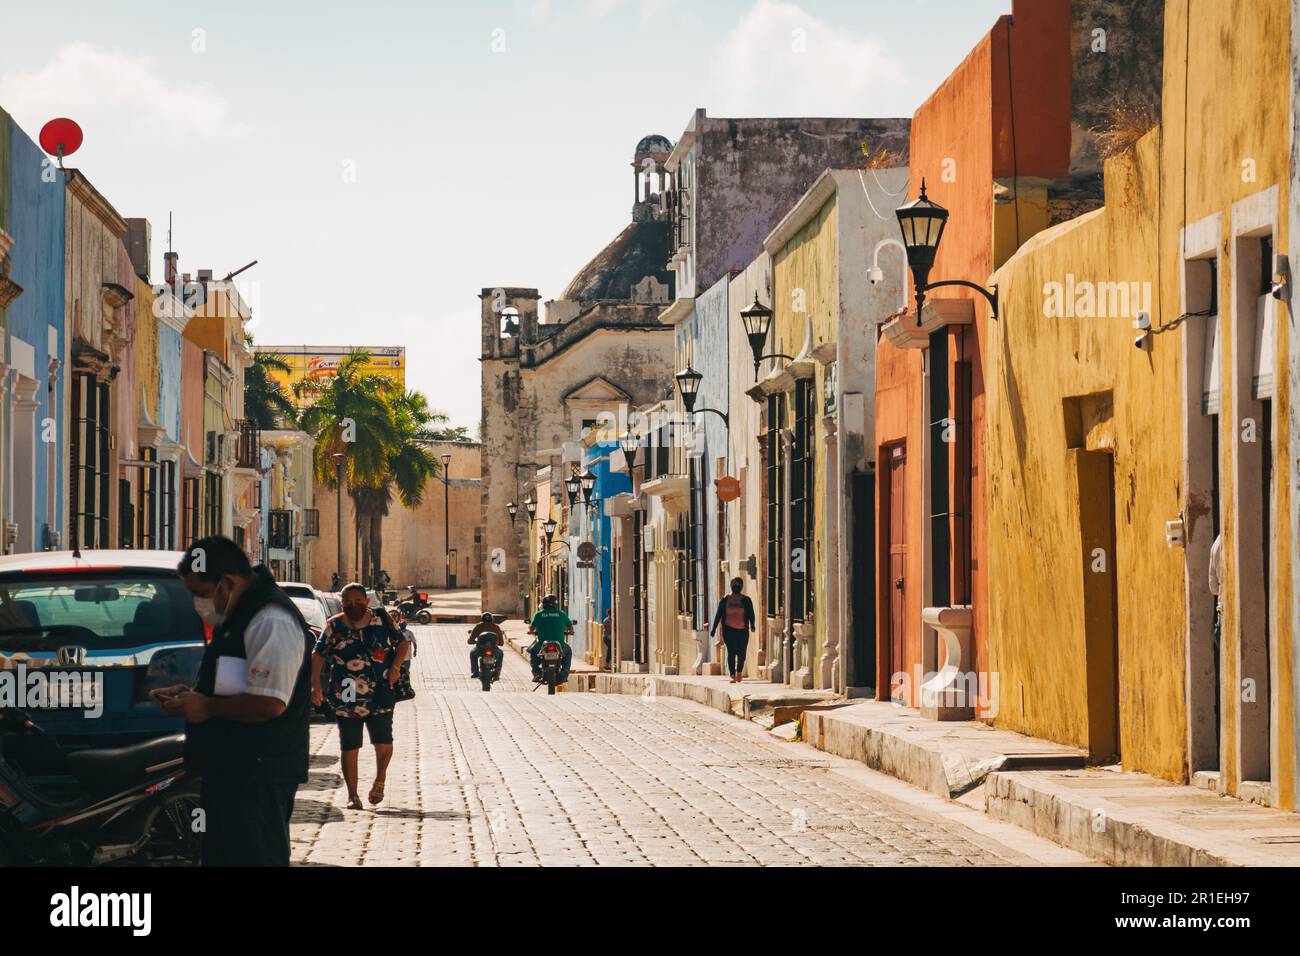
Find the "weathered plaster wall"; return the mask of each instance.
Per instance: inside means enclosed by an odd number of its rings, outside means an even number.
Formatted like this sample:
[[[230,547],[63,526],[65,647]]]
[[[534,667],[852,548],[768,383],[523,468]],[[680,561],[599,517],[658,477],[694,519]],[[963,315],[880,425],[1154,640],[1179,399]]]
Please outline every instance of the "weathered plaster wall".
[[[752,637],[746,664],[746,673],[752,677],[760,676],[760,647],[767,647],[766,611],[759,562],[764,551],[762,499],[763,493],[763,468],[759,440],[761,409],[745,392],[754,384],[752,353],[743,329],[740,312],[752,305],[756,292],[762,302],[770,306],[772,299],[771,258],[764,252],[748,264],[745,269],[730,280],[728,296],[729,410],[730,423],[728,453],[730,472],[741,484],[741,497],[727,506],[728,557],[727,577],[739,576],[744,579],[746,592],[754,602],[757,618],[757,633]]]
[[[862,163],[864,145],[871,154],[884,149],[907,161],[909,120],[905,118],[873,119],[835,119],[807,118],[739,119],[708,118],[701,109],[695,114],[697,187],[697,267],[695,289],[707,289],[727,272],[745,269],[771,229],[826,168],[848,168]]]
[[[430,447],[435,457],[451,453],[450,488],[445,490],[440,478],[429,479],[424,489],[422,503],[412,510],[395,501],[383,523],[382,567],[389,572],[393,587],[403,589],[412,584],[424,587],[445,587],[444,514],[444,497],[450,505],[450,548],[457,553],[455,571],[458,588],[477,587],[481,584],[479,545],[475,539],[480,533],[481,461],[480,446],[469,443],[436,443]],[[327,589],[337,562],[337,493],[316,482],[313,486],[314,503],[305,506],[318,508],[320,517],[320,537],[308,540],[313,586]],[[344,556],[349,575],[357,575],[356,526],[352,499],[345,494],[343,513]]]
[[[696,409],[710,408],[726,413],[729,403],[730,384],[729,323],[731,316],[729,301],[730,275],[726,275],[696,299],[693,316],[677,328],[677,367],[681,369],[688,362],[703,376],[697,396]],[[718,500],[714,481],[725,472],[726,464],[720,471],[718,460],[727,456],[728,427],[718,415],[696,412],[695,425],[699,437],[694,446],[699,452],[698,476],[702,537],[698,545],[705,559],[699,590],[701,617],[711,624],[711,614],[720,596],[720,581]]]
[[[1188,621],[1184,550],[1165,545],[1165,521],[1184,515],[1189,547],[1208,544],[1207,503],[1185,488],[1184,377],[1201,374],[1199,354],[1183,359],[1183,338],[1196,317],[1181,321],[1182,227],[1218,214],[1219,308],[1223,408],[1219,463],[1225,556],[1221,762],[1224,789],[1235,794],[1243,708],[1262,705],[1243,700],[1238,663],[1244,616],[1268,613],[1270,609],[1242,605],[1235,539],[1252,489],[1238,478],[1243,425],[1234,416],[1234,338],[1241,322],[1232,279],[1238,244],[1232,233],[1235,203],[1257,203],[1278,185],[1276,247],[1285,249],[1289,54],[1289,3],[1259,3],[1247,19],[1220,5],[1195,3],[1195,28],[1188,31],[1188,2],[1167,3],[1163,122],[1130,153],[1106,164],[1106,209],[1037,236],[997,274],[1006,305],[1002,321],[988,327],[989,432],[988,439],[992,664],[1002,683],[997,724],[1082,745],[1102,716],[1088,695],[1089,637],[1104,625],[1097,602],[1084,596],[1098,581],[1081,547],[1081,516],[1109,505],[1067,473],[1070,398],[1110,391],[1114,417],[1094,419],[1084,444],[1113,454],[1116,541],[1113,566],[1119,661],[1119,732],[1123,766],[1178,780],[1188,774],[1188,695],[1208,692],[1187,687]],[[1273,708],[1273,795],[1284,807],[1295,804],[1293,634],[1287,612],[1293,601],[1292,462],[1276,456],[1271,549]],[[1050,318],[1044,314],[1044,282],[1063,281],[1067,271],[1079,282],[1150,282],[1154,334],[1150,350],[1134,349],[1132,318]],[[1287,361],[1290,319],[1278,321],[1278,366]],[[1291,405],[1289,386],[1275,375],[1274,408]],[[1286,416],[1278,416],[1274,440],[1280,448],[1290,441]]]
[[[836,200],[833,195],[798,233],[773,256],[775,302],[771,336],[776,350],[799,358],[824,343],[835,343],[837,336],[838,301],[837,214]],[[828,491],[826,468],[826,432],[820,413],[814,417],[814,481],[809,493],[813,516],[813,538],[806,557],[806,572],[814,583],[813,607],[806,613],[805,624],[811,622],[814,628],[812,660],[819,658],[825,645],[827,624],[827,531],[823,507]],[[820,412],[825,372],[819,367],[812,379],[816,407]],[[794,389],[787,396],[787,428],[795,427]],[[814,666],[814,686],[821,686],[820,675]]]

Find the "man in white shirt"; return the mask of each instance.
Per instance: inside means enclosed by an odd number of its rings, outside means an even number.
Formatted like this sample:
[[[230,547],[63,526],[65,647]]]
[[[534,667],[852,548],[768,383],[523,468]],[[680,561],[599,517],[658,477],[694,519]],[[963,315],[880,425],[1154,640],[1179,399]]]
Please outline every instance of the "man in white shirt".
[[[244,552],[234,542],[220,536],[203,539],[188,549],[178,571],[193,596],[197,612],[213,630],[194,689],[175,687],[153,692],[164,709],[186,719],[186,767],[202,779],[201,803],[204,810],[203,865],[289,865],[288,826],[298,785],[307,779],[311,631],[291,599],[276,584],[264,566],[252,569]]]

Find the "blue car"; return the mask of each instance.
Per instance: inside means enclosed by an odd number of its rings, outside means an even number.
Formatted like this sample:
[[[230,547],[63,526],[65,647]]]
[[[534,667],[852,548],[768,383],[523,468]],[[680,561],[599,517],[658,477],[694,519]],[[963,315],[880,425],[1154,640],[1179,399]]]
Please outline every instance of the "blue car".
[[[210,633],[176,571],[182,551],[106,550],[80,553],[56,552],[0,556],[0,708],[20,706],[46,731],[46,736],[6,737],[3,752],[30,774],[61,774],[66,753],[81,749],[117,747],[183,731],[183,721],[162,711],[148,695],[154,688],[193,683]],[[33,698],[30,687],[17,699],[17,674],[28,672],[28,684],[42,689],[43,696]]]

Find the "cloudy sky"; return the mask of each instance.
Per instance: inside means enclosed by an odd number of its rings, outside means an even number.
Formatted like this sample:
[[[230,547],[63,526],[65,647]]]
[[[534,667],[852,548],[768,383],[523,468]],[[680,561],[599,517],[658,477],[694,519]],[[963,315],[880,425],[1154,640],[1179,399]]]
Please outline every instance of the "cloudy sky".
[[[1004,12],[1012,0],[481,0],[471,3],[422,0],[166,2],[67,0],[58,4],[5,4],[0,103],[32,137],[51,116],[70,115],[84,127],[86,143],[73,161],[123,214],[152,220],[155,272],[160,274],[170,211],[183,272],[211,268],[220,276],[255,259],[260,263],[242,277],[255,308],[254,336],[262,343],[406,345],[409,381],[460,424],[478,427],[478,289],[500,285],[537,286],[544,299],[556,297],[573,274],[629,221],[633,147],[648,132],[676,139],[697,106],[716,116],[908,116]]]

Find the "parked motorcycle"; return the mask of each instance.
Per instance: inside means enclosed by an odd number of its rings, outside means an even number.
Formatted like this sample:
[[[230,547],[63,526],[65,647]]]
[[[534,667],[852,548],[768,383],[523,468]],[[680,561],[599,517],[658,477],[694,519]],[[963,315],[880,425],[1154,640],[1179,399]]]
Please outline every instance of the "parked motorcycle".
[[[478,664],[478,672],[483,691],[490,692],[492,684],[499,680],[503,664],[502,649],[496,644],[496,635],[492,633],[485,633],[479,637],[476,646],[480,653]]]
[[[183,769],[184,735],[170,735],[123,747],[74,751],[66,754],[66,775],[30,777],[4,755],[3,741],[18,734],[45,734],[25,712],[0,708],[0,865],[106,865],[128,863],[148,865],[196,865],[199,861],[200,837],[197,826],[199,801],[198,780],[188,776]]]
[[[559,642],[549,641],[542,645],[539,655],[539,659],[542,678],[547,687],[548,695],[555,695],[557,686],[560,682],[563,665],[563,650]]]

